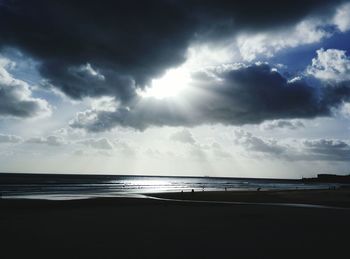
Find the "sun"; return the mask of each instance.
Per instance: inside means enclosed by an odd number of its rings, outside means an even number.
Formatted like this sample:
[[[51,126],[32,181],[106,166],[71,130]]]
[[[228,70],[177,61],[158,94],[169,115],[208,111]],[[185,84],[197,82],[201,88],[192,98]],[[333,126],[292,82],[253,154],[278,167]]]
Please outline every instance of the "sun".
[[[190,77],[187,67],[178,67],[180,68],[170,69],[165,73],[163,77],[156,79],[151,80],[151,85],[141,92],[138,93],[144,97],[153,97],[159,99],[169,98],[173,98],[179,95],[183,90],[189,86],[190,82]]]

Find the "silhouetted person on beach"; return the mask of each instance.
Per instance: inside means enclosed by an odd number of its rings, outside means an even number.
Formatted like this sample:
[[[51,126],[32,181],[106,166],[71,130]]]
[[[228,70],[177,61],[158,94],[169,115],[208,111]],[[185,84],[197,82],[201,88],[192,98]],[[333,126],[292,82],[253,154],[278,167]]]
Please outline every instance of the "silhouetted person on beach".
[[[194,189],[193,190],[192,188],[191,193],[194,194]]]
[[[260,191],[261,189],[261,187],[257,188],[257,191]]]

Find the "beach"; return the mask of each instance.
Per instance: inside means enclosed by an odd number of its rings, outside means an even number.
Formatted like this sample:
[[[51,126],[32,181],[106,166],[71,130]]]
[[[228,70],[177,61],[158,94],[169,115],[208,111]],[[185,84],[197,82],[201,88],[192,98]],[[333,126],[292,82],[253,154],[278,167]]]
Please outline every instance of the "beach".
[[[280,194],[268,192],[214,192],[151,194],[155,196],[168,199],[176,199],[177,201],[140,198],[101,198],[81,200],[58,201],[14,199],[0,200],[0,211],[1,253],[3,258],[345,258],[348,253],[348,244],[350,229],[350,212],[348,204],[350,190],[324,190],[305,193],[299,191]],[[302,204],[320,204],[326,207],[289,206],[288,204],[296,202]],[[311,196],[314,201],[318,196],[319,202],[310,203]],[[324,202],[325,197],[331,197],[328,201]],[[201,202],[187,201],[193,199]],[[339,202],[339,196],[343,199]]]
[[[193,192],[174,192],[154,194],[150,194],[150,196],[168,199],[174,199],[196,201],[215,201],[239,203],[243,202],[252,203],[270,203],[293,204],[316,205],[347,208],[350,208],[350,188],[340,188],[338,189],[318,189],[302,190],[304,189],[296,190],[273,190],[251,191],[213,191],[209,192],[205,191],[191,193]]]

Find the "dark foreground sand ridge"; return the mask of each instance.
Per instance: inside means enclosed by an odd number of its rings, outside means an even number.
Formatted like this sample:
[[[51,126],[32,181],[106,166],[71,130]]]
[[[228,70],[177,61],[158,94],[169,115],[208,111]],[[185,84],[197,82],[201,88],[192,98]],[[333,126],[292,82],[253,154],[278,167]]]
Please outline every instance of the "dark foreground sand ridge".
[[[14,200],[0,200],[1,258],[347,258],[350,227],[350,209],[330,209],[257,205],[238,205],[207,203],[186,203],[146,199],[118,198],[99,198],[99,199],[64,201]],[[215,200],[219,197],[226,200],[240,199],[238,194],[225,192],[220,193],[195,193],[195,196]],[[187,194],[165,194],[169,198],[180,198]],[[255,200],[259,201],[261,192],[256,192]],[[345,190],[341,195],[349,197],[349,192]],[[249,194],[250,200],[254,200],[253,194]],[[322,195],[328,195],[326,191]]]

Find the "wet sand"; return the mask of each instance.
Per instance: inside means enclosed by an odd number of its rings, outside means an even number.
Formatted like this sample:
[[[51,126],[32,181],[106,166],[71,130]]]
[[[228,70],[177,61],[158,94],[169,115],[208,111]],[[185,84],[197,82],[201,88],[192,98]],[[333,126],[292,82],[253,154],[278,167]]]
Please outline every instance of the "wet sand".
[[[147,199],[121,198],[97,198],[99,199],[64,201],[22,200],[0,200],[0,208],[1,258],[270,258],[346,258],[348,254],[348,243],[350,236],[350,209],[313,208],[250,204],[221,204],[215,203],[177,202]],[[210,192],[204,193],[164,194],[156,195],[168,198],[183,198],[187,195],[198,200],[215,200],[265,202],[261,195],[277,195],[272,193],[256,192],[250,193]],[[324,203],[325,196],[343,197],[342,205],[348,204],[349,191],[323,191],[322,194],[312,193],[313,197],[320,196],[319,203]],[[289,196],[300,196],[310,199],[305,193],[289,193]]]
[[[212,201],[235,202],[262,203],[271,203],[294,204],[299,204],[320,205],[346,208],[350,208],[350,188],[339,188],[341,189],[329,190],[292,190],[276,191],[278,190],[270,191],[229,191],[205,192],[207,191],[200,192],[168,193],[150,194],[151,196],[168,199],[174,199],[200,201]]]

